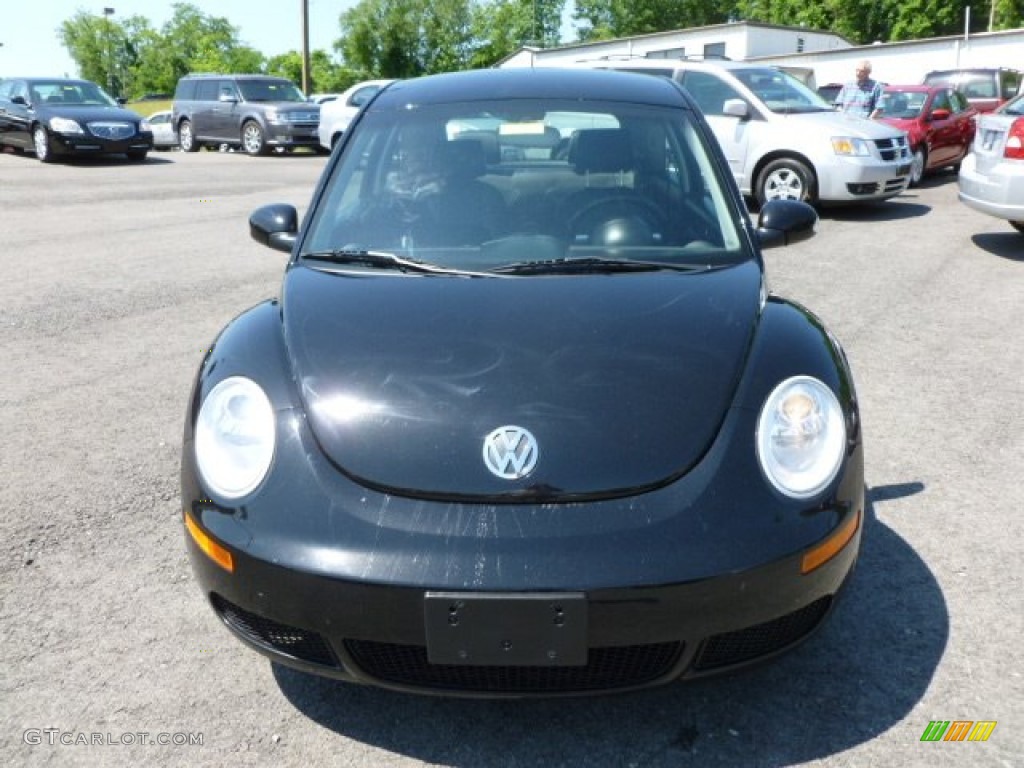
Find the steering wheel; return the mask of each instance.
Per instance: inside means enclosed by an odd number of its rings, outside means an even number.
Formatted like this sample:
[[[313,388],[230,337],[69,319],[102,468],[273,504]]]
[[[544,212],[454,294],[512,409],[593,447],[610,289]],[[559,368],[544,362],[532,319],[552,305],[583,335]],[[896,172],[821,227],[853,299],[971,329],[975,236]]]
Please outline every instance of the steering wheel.
[[[652,245],[656,234],[664,235],[668,230],[665,212],[651,201],[642,197],[620,193],[602,197],[585,205],[568,219],[568,227],[571,235],[586,234],[589,238],[599,233],[603,235],[605,245]]]

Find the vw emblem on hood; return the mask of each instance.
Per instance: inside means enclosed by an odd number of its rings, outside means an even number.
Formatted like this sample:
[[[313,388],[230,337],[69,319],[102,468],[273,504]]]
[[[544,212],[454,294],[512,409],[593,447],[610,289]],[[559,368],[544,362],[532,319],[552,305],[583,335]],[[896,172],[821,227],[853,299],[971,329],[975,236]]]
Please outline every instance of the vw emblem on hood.
[[[494,430],[485,439],[483,445],[483,460],[488,469],[499,478],[510,480],[518,479],[526,476],[535,468],[539,451],[536,439],[527,429],[507,424]]]

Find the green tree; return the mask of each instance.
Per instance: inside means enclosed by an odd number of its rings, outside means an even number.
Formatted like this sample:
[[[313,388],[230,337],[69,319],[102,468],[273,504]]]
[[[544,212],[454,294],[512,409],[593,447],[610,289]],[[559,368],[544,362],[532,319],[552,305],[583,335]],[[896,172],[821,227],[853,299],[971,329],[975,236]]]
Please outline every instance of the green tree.
[[[593,41],[722,23],[730,19],[735,3],[712,0],[576,0],[574,16],[580,41]]]
[[[473,9],[472,34],[474,39],[473,50],[470,56],[470,65],[477,68],[491,66],[525,45],[548,47],[560,44],[561,15],[565,0],[493,0],[476,4]]]
[[[125,31],[122,25],[111,20],[109,16],[92,14],[80,9],[73,18],[63,21],[57,31],[58,37],[78,67],[81,77],[99,83],[114,95],[120,91],[121,79],[117,74],[124,72]]]
[[[472,19],[471,0],[363,0],[340,16],[341,39],[334,44],[346,63],[357,71],[374,76],[404,78],[468,67],[472,50]]]

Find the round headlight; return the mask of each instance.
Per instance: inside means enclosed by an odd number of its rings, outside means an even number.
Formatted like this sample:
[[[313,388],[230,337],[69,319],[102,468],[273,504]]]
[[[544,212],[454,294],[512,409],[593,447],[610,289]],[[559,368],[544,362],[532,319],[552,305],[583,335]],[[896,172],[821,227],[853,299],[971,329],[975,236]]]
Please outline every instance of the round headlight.
[[[270,401],[262,389],[252,380],[242,377],[230,377],[217,384],[208,394],[201,405],[195,428],[195,454],[198,470],[210,491],[230,499],[240,498],[254,490],[263,479],[272,461],[275,445],[275,417]]]
[[[800,499],[808,498],[822,491],[836,477],[842,462],[846,444],[846,429],[841,407],[834,393],[819,380],[806,376],[799,376],[785,380],[774,389],[763,405],[758,422],[756,440],[758,457],[765,474],[774,487],[787,496]]]

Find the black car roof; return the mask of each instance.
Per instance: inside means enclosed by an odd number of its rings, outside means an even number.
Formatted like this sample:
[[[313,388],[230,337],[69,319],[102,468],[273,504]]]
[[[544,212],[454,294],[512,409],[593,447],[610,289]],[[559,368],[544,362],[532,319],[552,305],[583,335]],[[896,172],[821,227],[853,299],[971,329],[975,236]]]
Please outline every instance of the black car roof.
[[[662,106],[688,108],[690,104],[681,87],[668,79],[642,74],[585,69],[523,68],[476,70],[435,75],[397,81],[384,89],[373,103],[373,108],[393,108],[412,103],[423,104],[467,101],[538,98],[619,101]]]

